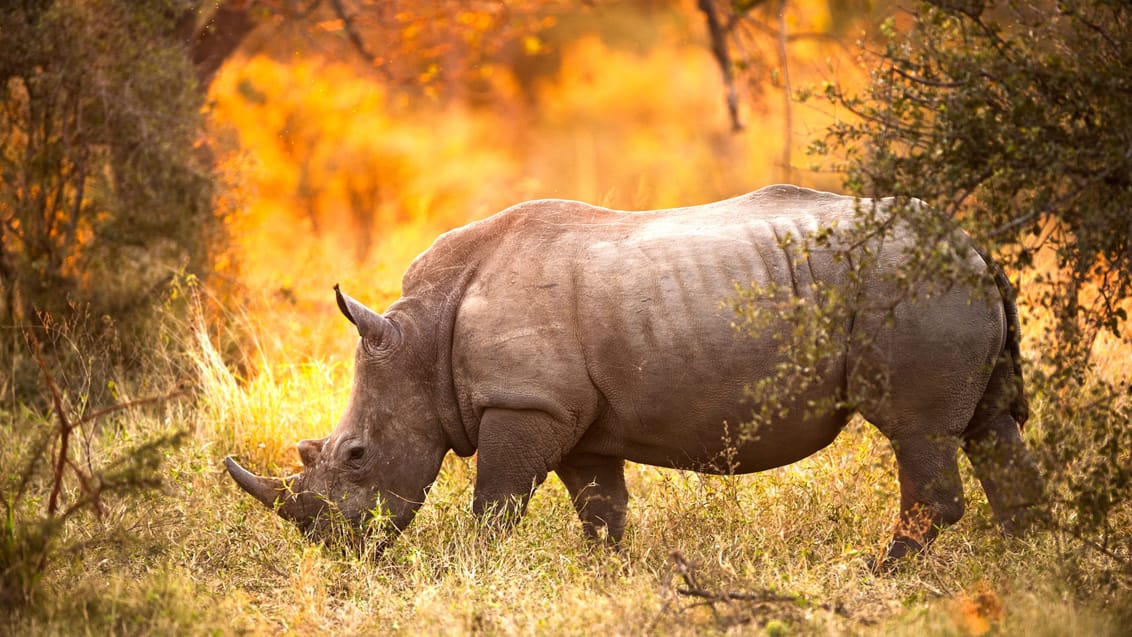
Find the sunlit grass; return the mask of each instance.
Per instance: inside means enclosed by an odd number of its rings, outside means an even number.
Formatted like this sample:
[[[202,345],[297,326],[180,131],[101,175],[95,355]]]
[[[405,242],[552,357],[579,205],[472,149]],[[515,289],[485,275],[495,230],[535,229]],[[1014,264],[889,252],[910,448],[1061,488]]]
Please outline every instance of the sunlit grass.
[[[1087,630],[1092,634],[1120,634],[1117,625],[1042,573],[1056,562],[1049,538],[1004,543],[989,524],[989,513],[968,474],[969,515],[942,537],[934,552],[889,577],[869,573],[866,558],[878,551],[896,511],[895,476],[886,441],[862,423],[855,425],[829,449],[796,465],[754,476],[716,477],[630,465],[628,477],[631,492],[629,529],[621,552],[585,542],[563,487],[552,477],[535,496],[526,519],[506,538],[484,538],[469,509],[475,462],[450,456],[419,518],[382,558],[357,560],[303,542],[297,532],[232,485],[218,463],[224,452],[254,453],[254,440],[230,442],[221,428],[202,421],[192,443],[168,456],[169,494],[114,511],[136,536],[122,545],[93,536],[84,561],[62,564],[50,577],[83,593],[22,626],[48,633],[69,625],[78,610],[91,616],[94,628],[187,633],[253,633],[532,634],[699,634],[731,630],[757,634],[774,621],[793,633],[978,634],[979,622],[1011,634],[1066,633],[1045,623],[1052,616],[1068,631]],[[738,593],[772,590],[805,602],[768,604],[716,602],[715,610],[677,591],[687,585],[674,565],[674,551],[694,566],[698,584],[709,591]],[[290,410],[321,411],[298,398],[307,392],[325,391],[326,379],[320,373],[297,373],[285,380]],[[234,390],[247,416],[269,420],[279,407],[254,382]],[[304,424],[291,420],[273,431],[288,442],[308,434]],[[965,602],[981,595],[1001,606],[992,612]],[[283,464],[282,456],[260,451],[270,464]]]
[[[200,383],[197,410],[194,416],[208,432],[251,468],[272,470],[297,469],[300,465],[294,445],[299,439],[324,437],[333,427],[344,408],[348,394],[352,362],[347,364],[348,358],[326,359],[311,358],[286,362],[281,351],[266,351],[280,346],[255,333],[264,327],[252,324],[245,327],[254,336],[247,346],[253,350],[247,358],[257,367],[245,377],[227,365],[206,326],[199,319],[192,327],[192,337],[197,341],[192,356]],[[343,329],[341,333],[344,350],[351,344],[350,331]],[[249,323],[253,320],[245,314],[238,319]]]
[[[1053,534],[1008,541],[998,536],[981,492],[963,461],[968,515],[944,534],[931,552],[887,576],[874,576],[867,565],[888,537],[898,502],[894,462],[887,441],[867,424],[856,420],[831,447],[795,465],[750,476],[723,477],[629,465],[627,475],[631,495],[628,531],[620,551],[586,542],[564,488],[553,476],[537,491],[524,521],[505,537],[482,534],[470,508],[476,461],[449,456],[417,520],[383,556],[353,557],[306,543],[295,529],[240,491],[225,474],[220,459],[232,453],[262,472],[283,473],[298,464],[292,447],[298,439],[325,435],[341,412],[351,376],[352,329],[347,323],[339,333],[343,353],[331,360],[264,364],[259,372],[242,377],[220,364],[213,337],[197,330],[198,400],[121,421],[133,437],[143,437],[176,425],[194,432],[188,443],[165,454],[165,493],[116,502],[102,518],[66,529],[66,540],[81,546],[82,559],[59,559],[46,575],[49,586],[72,594],[51,596],[33,612],[7,619],[18,634],[124,633],[137,634],[651,634],[692,635],[729,633],[965,635],[970,634],[1121,634],[1120,614],[1129,610],[1110,599],[1090,600],[1059,575],[1065,547]],[[774,592],[796,602],[706,601],[680,592],[691,587],[675,556],[691,565],[695,585],[712,594]],[[250,324],[250,359],[275,346],[264,325]],[[1084,550],[1072,557],[1085,572],[1104,563],[1103,556]],[[107,435],[96,453],[113,455],[128,440]]]

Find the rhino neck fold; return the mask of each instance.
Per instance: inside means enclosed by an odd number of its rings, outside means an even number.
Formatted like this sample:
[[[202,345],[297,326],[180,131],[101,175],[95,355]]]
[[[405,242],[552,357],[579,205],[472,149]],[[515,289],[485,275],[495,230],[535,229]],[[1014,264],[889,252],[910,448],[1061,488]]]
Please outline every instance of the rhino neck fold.
[[[469,428],[463,420],[459,406],[455,376],[452,363],[456,318],[462,301],[470,283],[476,272],[476,267],[468,267],[457,279],[457,284],[450,292],[442,305],[441,315],[443,320],[438,324],[436,361],[437,377],[434,391],[437,404],[442,406],[438,411],[442,428],[451,448],[461,457],[467,457],[475,453],[476,447],[468,435]]]
[[[406,295],[394,303],[386,314],[391,316],[396,313],[398,322],[411,330],[410,338],[419,348],[422,365],[430,368],[425,371],[424,391],[430,394],[440,427],[449,448],[462,457],[471,456],[475,451],[475,444],[470,440],[458,406],[452,363],[452,347],[457,313],[465,291],[475,272],[474,265],[469,265],[459,275],[444,282],[443,286],[429,286],[425,295],[409,296],[410,291],[406,285]]]

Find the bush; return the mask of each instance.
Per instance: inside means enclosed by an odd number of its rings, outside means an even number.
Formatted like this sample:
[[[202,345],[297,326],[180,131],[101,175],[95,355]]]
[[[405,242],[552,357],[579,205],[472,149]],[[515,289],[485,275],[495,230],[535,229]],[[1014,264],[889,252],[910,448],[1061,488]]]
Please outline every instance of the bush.
[[[177,0],[139,2],[58,0],[9,4],[0,15],[0,153],[0,326],[6,327],[0,349],[12,363],[0,371],[0,389],[10,406],[23,399],[43,401],[34,382],[36,366],[22,346],[23,328],[61,321],[120,334],[115,355],[123,365],[138,367],[146,349],[153,346],[152,310],[162,302],[168,285],[179,272],[207,273],[214,254],[224,246],[222,224],[213,209],[211,177],[207,160],[193,149],[198,136],[201,99],[184,46],[173,35],[173,18],[184,3]],[[84,356],[63,366],[81,366]]]

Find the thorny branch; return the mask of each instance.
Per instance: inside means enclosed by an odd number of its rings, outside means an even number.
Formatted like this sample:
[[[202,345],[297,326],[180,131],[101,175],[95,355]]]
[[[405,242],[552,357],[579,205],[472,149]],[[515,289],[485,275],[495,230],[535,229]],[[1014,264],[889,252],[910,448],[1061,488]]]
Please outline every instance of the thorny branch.
[[[52,489],[50,493],[48,505],[48,514],[53,515],[56,509],[58,496],[63,482],[63,473],[68,456],[69,439],[74,426],[69,422],[62,404],[62,398],[54,379],[49,370],[40,345],[33,332],[28,331],[28,338],[33,348],[36,360],[44,376],[45,382],[50,393],[60,427],[59,435],[60,443],[59,453],[55,464]],[[84,475],[80,482],[86,490],[88,486]]]
[[[28,330],[26,334],[51,397],[52,405],[59,424],[58,434],[59,444],[58,454],[55,460],[52,478],[52,487],[49,497],[47,510],[48,516],[54,516],[58,507],[58,499],[63,486],[65,468],[70,467],[78,482],[86,503],[90,504],[99,516],[103,512],[99,498],[100,487],[94,485],[93,474],[86,474],[70,456],[69,444],[72,432],[77,428],[96,421],[110,414],[146,405],[162,402],[183,395],[185,390],[183,385],[166,394],[121,403],[104,408],[82,417],[76,421],[68,418],[62,395],[44,356],[39,340],[32,331]],[[74,505],[67,510],[62,517],[66,517],[80,505]],[[48,436],[44,441],[44,445],[52,436]]]

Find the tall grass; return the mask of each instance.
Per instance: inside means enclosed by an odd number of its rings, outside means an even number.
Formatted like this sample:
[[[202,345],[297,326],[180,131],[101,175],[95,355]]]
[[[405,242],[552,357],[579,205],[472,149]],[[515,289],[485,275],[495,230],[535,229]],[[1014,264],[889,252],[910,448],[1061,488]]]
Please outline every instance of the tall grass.
[[[199,312],[187,330],[195,343],[189,357],[197,375],[199,390],[196,417],[215,438],[252,467],[279,471],[299,463],[292,443],[302,438],[323,437],[343,410],[349,386],[349,369],[341,359],[310,359],[286,362],[273,349],[283,347],[276,339],[267,336],[248,314],[242,312],[229,317],[228,321],[243,322],[248,338],[243,358],[250,361],[255,370],[243,376],[231,366],[214,342],[214,336]],[[349,342],[349,331],[342,330],[345,342]]]

